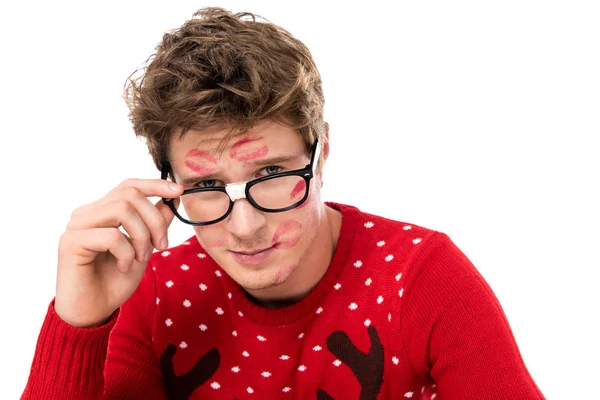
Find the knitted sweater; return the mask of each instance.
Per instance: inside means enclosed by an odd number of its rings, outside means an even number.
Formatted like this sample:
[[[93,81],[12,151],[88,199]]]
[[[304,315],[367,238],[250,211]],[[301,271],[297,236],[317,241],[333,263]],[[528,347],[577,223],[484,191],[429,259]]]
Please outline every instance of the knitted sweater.
[[[194,237],[177,247],[153,255],[138,289],[104,326],[88,329],[71,327],[57,316],[51,303],[39,337],[29,379],[22,399],[300,399],[543,399],[542,394],[527,371],[503,311],[489,286],[461,251],[442,233],[364,213],[353,207],[328,202],[343,214],[340,236],[329,269],[309,295],[297,303],[277,310],[257,306],[202,248]]]

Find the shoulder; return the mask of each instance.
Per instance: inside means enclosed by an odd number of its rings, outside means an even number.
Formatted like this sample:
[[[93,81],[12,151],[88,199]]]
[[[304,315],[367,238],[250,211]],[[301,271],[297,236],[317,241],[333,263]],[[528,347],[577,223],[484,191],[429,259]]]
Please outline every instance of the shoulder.
[[[393,259],[404,264],[411,264],[415,258],[434,252],[443,243],[452,243],[449,237],[442,232],[410,222],[392,219],[361,211],[354,207],[335,204],[344,216],[354,214],[352,218],[356,220],[356,229],[353,247],[367,254],[379,254],[386,253],[386,261]]]

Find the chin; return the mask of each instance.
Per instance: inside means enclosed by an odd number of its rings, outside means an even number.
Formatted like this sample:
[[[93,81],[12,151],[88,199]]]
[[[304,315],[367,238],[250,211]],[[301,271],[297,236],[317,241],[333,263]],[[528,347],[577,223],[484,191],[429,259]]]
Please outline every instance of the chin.
[[[254,266],[250,266],[238,263],[234,260],[227,264],[229,268],[224,268],[231,278],[246,290],[257,291],[276,287],[281,285],[286,282],[297,268],[297,264],[292,264],[288,261],[283,265],[281,261],[275,260]],[[289,260],[289,257],[278,257],[276,258]]]

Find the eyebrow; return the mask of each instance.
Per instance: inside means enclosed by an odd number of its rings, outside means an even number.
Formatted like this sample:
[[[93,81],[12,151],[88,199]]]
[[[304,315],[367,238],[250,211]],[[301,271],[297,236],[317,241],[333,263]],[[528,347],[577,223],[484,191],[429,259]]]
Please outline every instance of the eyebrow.
[[[256,167],[259,166],[275,165],[276,164],[285,163],[299,159],[303,155],[287,155],[253,160],[251,161],[244,161],[242,164]],[[213,173],[205,175],[198,175],[191,177],[186,178],[178,182],[183,185],[190,185],[198,182],[204,180],[209,180],[218,178],[218,173]]]

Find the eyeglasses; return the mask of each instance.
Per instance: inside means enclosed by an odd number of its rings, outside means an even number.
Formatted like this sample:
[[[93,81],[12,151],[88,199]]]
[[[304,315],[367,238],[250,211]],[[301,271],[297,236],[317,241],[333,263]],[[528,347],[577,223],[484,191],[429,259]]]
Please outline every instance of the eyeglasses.
[[[181,196],[181,203],[179,209],[175,208],[174,199],[162,199],[169,207],[177,218],[184,223],[197,226],[203,226],[217,223],[223,220],[231,213],[235,201],[242,198],[246,199],[257,209],[264,212],[274,213],[287,211],[296,208],[306,201],[309,192],[310,180],[316,175],[316,169],[321,149],[320,143],[316,140],[311,149],[312,156],[309,164],[301,169],[268,175],[251,181],[227,184],[225,186],[205,188],[196,188],[185,190]],[[168,162],[163,162],[161,173],[161,179],[167,179],[171,167]]]

